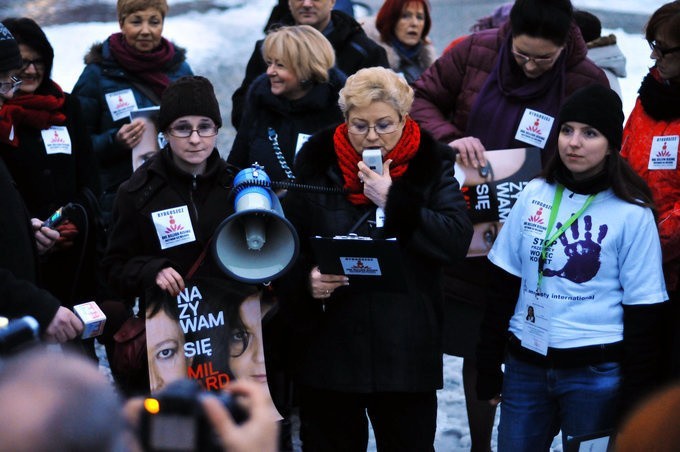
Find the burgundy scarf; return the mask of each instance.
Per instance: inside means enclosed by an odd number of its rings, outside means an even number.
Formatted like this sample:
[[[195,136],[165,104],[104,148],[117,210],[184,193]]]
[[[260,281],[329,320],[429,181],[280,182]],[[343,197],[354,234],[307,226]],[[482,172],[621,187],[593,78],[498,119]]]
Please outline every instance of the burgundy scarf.
[[[333,139],[338,162],[345,182],[344,188],[349,191],[348,200],[353,204],[357,205],[370,204],[370,200],[364,195],[362,186],[358,176],[358,164],[362,157],[354,148],[349,140],[347,123],[343,123],[336,128]],[[390,169],[390,176],[394,180],[402,176],[408,168],[409,161],[415,156],[420,144],[420,129],[416,122],[407,116],[401,138],[393,149],[385,157],[393,160]]]
[[[15,129],[14,134],[11,138],[12,127],[25,126],[40,130],[46,129],[54,125],[64,125],[66,117],[62,110],[65,100],[64,92],[55,82],[50,81],[50,94],[22,94],[7,100],[0,110],[0,141],[18,148],[19,138]]]
[[[161,70],[167,67],[175,56],[175,49],[173,44],[164,38],[161,38],[161,43],[156,49],[150,52],[139,52],[127,43],[122,33],[114,33],[109,38],[109,43],[112,54],[118,63],[127,71],[143,80],[153,91],[160,98],[162,94],[170,83],[170,78]]]

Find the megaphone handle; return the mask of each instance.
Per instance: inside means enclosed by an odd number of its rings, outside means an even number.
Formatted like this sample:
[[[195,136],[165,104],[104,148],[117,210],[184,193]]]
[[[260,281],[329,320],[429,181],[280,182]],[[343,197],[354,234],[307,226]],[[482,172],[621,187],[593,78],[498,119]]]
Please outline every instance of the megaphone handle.
[[[187,273],[184,278],[186,281],[192,278],[205,258],[209,247],[215,235],[214,233],[206,243],[203,249],[196,260],[192,265]]]

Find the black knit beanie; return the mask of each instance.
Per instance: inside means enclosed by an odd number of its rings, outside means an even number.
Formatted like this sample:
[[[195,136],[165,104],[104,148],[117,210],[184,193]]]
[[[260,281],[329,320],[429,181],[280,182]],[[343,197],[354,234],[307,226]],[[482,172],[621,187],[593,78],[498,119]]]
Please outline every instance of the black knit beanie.
[[[621,147],[624,117],[621,99],[614,91],[599,84],[591,84],[574,92],[564,103],[559,114],[559,125],[571,121],[583,123],[595,128],[607,138],[610,148],[615,151],[619,151]]]
[[[162,95],[161,103],[158,121],[159,130],[165,131],[171,123],[179,117],[192,115],[209,117],[220,128],[222,124],[222,121],[218,102],[216,98],[212,84],[207,78],[199,76],[185,76],[171,83]]]
[[[23,44],[29,47],[38,54],[45,64],[45,71],[42,83],[43,86],[48,84],[51,77],[54,57],[54,50],[44,32],[38,24],[32,19],[25,17],[20,18],[10,18],[3,20],[4,24],[14,37],[18,44]]]
[[[0,22],[0,73],[4,73],[21,68],[22,64],[22,59],[17,42],[7,28]]]

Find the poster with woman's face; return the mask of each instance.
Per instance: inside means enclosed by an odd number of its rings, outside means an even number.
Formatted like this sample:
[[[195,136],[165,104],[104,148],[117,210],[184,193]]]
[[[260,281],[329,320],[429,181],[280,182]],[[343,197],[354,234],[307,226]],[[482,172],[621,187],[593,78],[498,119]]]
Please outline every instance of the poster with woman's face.
[[[490,250],[507,216],[524,186],[539,174],[541,169],[540,148],[515,148],[513,149],[493,150],[484,152],[488,164],[481,168],[474,168],[470,166],[463,166],[459,158],[455,166],[456,178],[459,183],[467,204],[469,214],[473,224],[473,235],[467,257],[475,257],[486,256]]]
[[[173,381],[184,378],[196,379],[204,389],[218,391],[224,388],[232,379],[248,379],[262,385],[263,390],[269,393],[263,343],[262,319],[272,305],[262,301],[258,287],[223,279],[197,278],[186,282],[186,288],[176,298],[158,290],[151,291],[146,298],[146,328],[150,389],[151,393],[156,394]],[[272,401],[272,409],[276,409]]]

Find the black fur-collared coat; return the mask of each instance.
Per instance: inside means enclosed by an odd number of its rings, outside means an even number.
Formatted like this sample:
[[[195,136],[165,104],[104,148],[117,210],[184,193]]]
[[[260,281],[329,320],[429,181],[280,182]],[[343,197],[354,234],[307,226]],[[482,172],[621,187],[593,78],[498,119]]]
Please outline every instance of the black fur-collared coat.
[[[280,280],[278,287],[281,299],[281,314],[288,328],[288,355],[298,382],[316,388],[338,391],[363,393],[389,391],[409,392],[434,390],[442,387],[442,299],[440,283],[441,267],[464,257],[471,238],[472,230],[463,197],[455,180],[450,150],[423,131],[419,148],[403,176],[393,181],[385,208],[386,218],[384,228],[374,227],[375,206],[357,206],[349,202],[345,195],[290,190],[284,200],[284,212],[300,234],[301,252],[294,269]],[[310,271],[316,264],[309,246],[309,237],[317,235],[327,237],[347,234],[367,211],[369,216],[355,229],[358,235],[379,238],[396,237],[405,274],[406,293],[359,291],[350,286],[337,288],[323,306],[319,300],[312,298],[308,289]],[[301,150],[296,160],[295,173],[300,183],[320,186],[341,187],[343,182],[333,145],[333,129],[327,129],[313,136]]]

